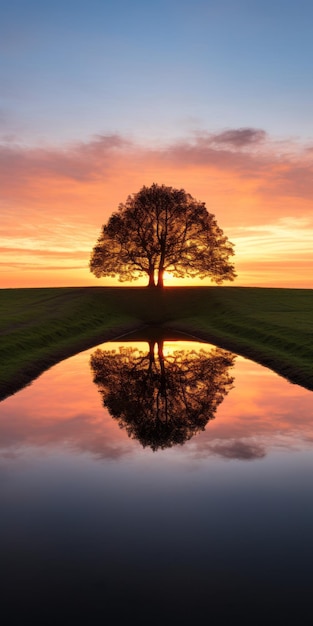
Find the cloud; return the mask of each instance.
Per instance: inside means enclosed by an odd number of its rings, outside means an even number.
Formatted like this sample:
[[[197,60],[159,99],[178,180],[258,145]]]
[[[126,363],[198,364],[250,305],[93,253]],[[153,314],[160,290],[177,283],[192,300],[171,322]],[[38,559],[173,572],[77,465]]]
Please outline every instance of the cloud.
[[[267,135],[265,131],[260,129],[246,128],[241,128],[239,129],[232,129],[228,130],[212,135],[212,142],[218,144],[223,144],[230,145],[236,148],[240,148],[253,145],[258,144],[266,140]]]
[[[313,162],[312,158],[308,159],[306,163],[305,158],[297,162],[285,160],[277,161],[274,165],[272,173],[265,182],[261,185],[260,190],[267,195],[275,194],[276,195],[293,197],[298,198],[307,198],[312,197],[313,191]]]
[[[229,459],[249,460],[253,460],[263,458],[266,456],[266,450],[262,445],[244,441],[240,440],[236,440],[234,441],[218,442],[210,446],[209,447],[210,451],[215,454]]]
[[[35,270],[40,272],[45,271],[43,272],[52,271],[64,271],[68,272],[70,270],[81,270],[87,268],[87,262],[83,265],[79,264],[75,265],[65,265],[67,264],[59,265],[40,265],[37,263],[31,263],[24,261],[20,262],[11,262],[9,265],[8,262],[0,262],[0,267],[7,269],[23,271]]]
[[[277,261],[277,255],[288,251],[288,254],[292,253],[295,261],[308,263],[312,247],[313,218],[279,218],[274,222],[260,225],[246,226],[232,229],[232,237],[237,246],[242,250],[242,259],[246,258],[251,260],[252,252],[255,259],[259,259],[262,263]]]
[[[177,166],[190,167],[195,165],[216,170],[233,172],[236,176],[243,177],[249,176],[255,178],[260,178],[268,167],[268,159],[266,155],[262,155],[251,151],[234,150],[234,144],[230,145],[216,141],[216,135],[212,135],[204,132],[192,138],[181,141],[171,145],[166,149],[161,149],[159,156],[167,160],[167,162]]]
[[[84,250],[70,250],[38,249],[34,249],[25,247],[23,250],[24,253],[33,256],[54,257],[61,257],[80,258],[87,252]],[[21,252],[21,247],[0,247],[0,255],[10,253],[15,255]]]
[[[117,133],[109,135],[98,135],[85,142],[77,142],[60,147],[50,146],[31,147],[11,142],[0,145],[1,226],[0,245],[9,264],[13,259],[14,251],[7,248],[16,248],[16,256],[22,250],[38,257],[38,264],[44,263],[42,249],[56,261],[53,265],[57,267],[72,256],[71,268],[76,264],[72,253],[82,250],[87,258],[103,223],[126,197],[146,185],[156,182],[184,189],[206,204],[209,211],[215,214],[219,223],[229,238],[236,243],[236,260],[244,265],[249,257],[252,264],[263,257],[265,261],[282,259],[300,254],[304,244],[309,260],[312,232],[312,221],[308,222],[312,215],[313,177],[312,147],[293,141],[274,141],[263,129],[247,128],[227,129],[217,133],[197,132],[174,142],[152,146],[137,142]],[[263,227],[263,232],[252,233],[245,229]],[[296,220],[297,225],[282,223],[282,219]]]
[[[138,144],[118,134],[96,136],[88,142],[82,142],[58,148],[49,147],[37,148],[8,144],[0,145],[0,180],[4,192],[10,193],[11,186],[26,187],[30,182],[38,185],[41,180],[47,179],[80,183],[92,183],[109,181],[118,175],[122,178],[126,173],[138,171],[139,166],[143,174],[148,171],[165,171],[169,168],[176,169],[192,170],[196,167],[206,170],[206,175],[233,176],[237,181],[249,179],[255,182],[254,193],[259,194],[304,197],[312,197],[313,187],[313,162],[310,150],[305,146],[272,142],[264,130],[248,128],[226,130],[220,133],[198,132],[192,136],[170,144],[156,147]]]
[[[66,446],[69,450],[78,450],[82,452],[89,452],[99,459],[104,458],[117,459],[130,453],[132,445],[126,438],[116,436],[106,427],[106,423],[95,421],[91,413],[76,413],[64,419],[53,419],[39,420],[27,413],[22,420],[19,410],[10,420],[5,417],[1,421],[0,426],[1,440],[0,449],[1,459],[17,457],[25,445],[44,447],[52,447],[57,444]]]
[[[106,170],[110,169],[111,161],[117,151],[123,148],[124,152],[131,143],[117,134],[107,136],[100,135],[87,143],[79,143],[67,146],[62,149],[52,148],[32,148],[15,145],[1,145],[0,150],[0,181],[5,184],[7,179],[11,180],[13,175],[24,182],[35,177],[54,177],[76,181],[86,181],[91,180],[100,175],[105,176]]]
[[[211,134],[206,131],[196,133],[190,137],[180,140],[168,145],[161,145],[156,148],[135,143],[120,135],[116,134],[105,136],[100,134],[88,142],[82,142],[68,145],[63,148],[36,148],[11,144],[3,144],[0,148],[0,172],[8,172],[12,169],[21,174],[35,174],[57,175],[75,180],[86,180],[102,173],[110,164],[112,159],[113,163],[121,157],[131,162],[137,155],[137,160],[148,159],[149,162],[166,160],[175,163],[188,164],[199,163],[238,170],[240,164],[244,170],[254,171],[256,176],[261,166],[266,167],[275,163],[281,166],[282,177],[284,173],[283,165],[293,167],[295,174],[301,178],[301,174],[307,172],[307,167],[291,160],[287,150],[284,158],[280,148],[277,154],[271,149],[271,145],[268,141],[262,153],[253,149],[256,144],[265,143],[266,132],[258,129],[234,129],[215,134]],[[250,152],[237,151],[233,148],[249,147]],[[310,155],[309,151],[305,148],[304,155]]]
[[[265,141],[266,136],[265,132],[260,130],[247,129],[243,131],[239,130],[228,131],[215,135],[209,134],[205,132],[189,139],[178,142],[160,150],[155,157],[164,159],[169,165],[187,168],[196,166],[207,170],[208,174],[215,172],[222,176],[231,175],[238,180],[250,180],[255,182],[254,193],[261,197],[275,195],[283,197],[294,197],[311,198],[313,191],[313,160],[311,154],[307,149],[296,144],[291,144],[284,145],[270,141]]]
[[[61,445],[73,450],[89,451],[99,457],[115,458],[127,454],[137,453],[139,443],[128,437],[102,405],[100,397],[92,380],[89,363],[93,348],[61,363],[46,372],[32,385],[1,403],[0,436],[0,451],[13,452],[24,447]],[[296,385],[292,385],[269,370],[241,357],[237,357],[234,372],[235,384],[230,393],[220,405],[214,419],[209,422],[204,430],[184,445],[182,455],[195,460],[205,459],[210,455],[245,461],[262,458],[273,450],[281,449],[298,450],[304,449],[312,450],[313,433],[312,410],[312,393]],[[180,455],[181,446],[174,449]]]

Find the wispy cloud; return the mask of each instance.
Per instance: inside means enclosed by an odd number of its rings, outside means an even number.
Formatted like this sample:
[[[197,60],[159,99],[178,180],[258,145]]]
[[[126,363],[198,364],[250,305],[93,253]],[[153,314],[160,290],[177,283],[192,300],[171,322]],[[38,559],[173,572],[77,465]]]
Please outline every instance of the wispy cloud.
[[[276,221],[268,224],[250,226],[248,225],[232,229],[233,237],[236,241],[236,245],[241,248],[244,252],[247,258],[251,258],[252,251],[254,254],[254,258],[261,258],[266,262],[266,254],[270,254],[274,259],[278,254],[298,252],[299,256],[306,258],[311,252],[312,248],[313,214],[311,219],[304,217],[297,218],[280,218]]]
[[[31,148],[9,144],[0,146],[0,180],[3,184],[15,174],[16,180],[26,181],[35,177],[57,177],[63,179],[70,179],[74,181],[84,181],[91,180],[100,175],[105,176],[106,172],[110,167],[115,152],[122,149],[125,151],[130,142],[118,135],[114,135],[104,136],[99,135],[88,143],[78,143],[59,149],[51,147],[43,148]]]
[[[139,165],[148,171],[153,165],[159,168],[191,168],[195,166],[206,168],[208,176],[213,171],[227,172],[239,179],[251,178],[258,182],[255,193],[277,193],[283,196],[293,195],[305,198],[313,192],[313,157],[312,148],[291,142],[285,143],[271,141],[265,131],[258,129],[244,128],[226,130],[220,133],[198,132],[188,138],[155,148],[137,143],[117,134],[107,136],[99,135],[86,144],[82,142],[65,146],[63,149],[50,147],[40,148],[30,148],[14,144],[0,145],[0,180],[5,190],[9,190],[14,180],[16,185],[43,178],[66,180],[78,183],[95,182],[101,179],[104,183],[119,171],[122,176],[125,169],[135,170]]]
[[[11,142],[0,144],[1,219],[0,242],[2,253],[10,263],[13,253],[8,248],[25,251],[32,249],[39,263],[49,256],[55,259],[56,266],[62,252],[62,263],[74,268],[77,250],[85,253],[91,249],[101,226],[128,194],[136,192],[144,184],[156,182],[183,188],[197,198],[206,202],[208,210],[215,214],[219,223],[231,240],[236,242],[236,254],[239,264],[254,263],[259,259],[278,261],[283,258],[304,254],[311,260],[313,176],[313,147],[294,141],[274,141],[263,129],[247,128],[225,129],[218,133],[198,132],[178,141],[156,146],[145,145],[120,134],[99,135],[88,141],[57,147],[30,147]]]
[[[184,150],[189,149],[191,154],[199,152],[203,154],[207,151],[209,162],[211,157],[211,151],[217,154],[230,152],[234,156],[238,148],[243,148],[256,154],[261,154],[255,148],[262,147],[264,156],[275,161],[294,161],[293,157],[302,153],[304,157],[310,157],[313,150],[313,146],[303,146],[293,141],[287,142],[273,141],[263,129],[243,128],[239,129],[230,129],[217,133],[211,133],[205,130],[195,132],[190,136],[156,148],[138,143],[117,133],[109,135],[97,135],[88,142],[79,142],[66,145],[61,149],[50,146],[34,148],[12,143],[3,144],[0,148],[0,162],[2,166],[7,163],[9,167],[29,164],[30,172],[37,168],[44,171],[57,172],[76,179],[76,172],[72,173],[71,167],[63,172],[61,165],[74,164],[78,162],[85,172],[84,177],[97,170],[97,165],[101,167],[114,152],[123,151],[129,153],[129,147],[134,151],[151,155],[179,154],[180,149],[184,156]],[[241,155],[244,150],[239,150]],[[60,167],[55,165],[60,162]]]

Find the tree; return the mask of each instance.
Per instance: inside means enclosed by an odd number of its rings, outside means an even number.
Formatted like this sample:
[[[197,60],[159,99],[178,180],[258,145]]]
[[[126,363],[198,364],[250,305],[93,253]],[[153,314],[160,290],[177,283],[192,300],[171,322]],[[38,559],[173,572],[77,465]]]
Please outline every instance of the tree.
[[[145,354],[141,349],[130,347],[122,347],[117,351],[97,349],[91,357],[90,363],[94,378],[102,397],[103,404],[109,411],[110,415],[118,421],[120,427],[125,429],[129,436],[138,440],[143,447],[149,446],[154,451],[182,444],[200,431],[204,430],[208,421],[214,418],[217,408],[232,387],[233,379],[228,372],[234,363],[234,355],[219,348],[213,348],[209,351],[205,350],[178,350],[166,354],[163,348],[163,340],[149,340],[149,349]]]
[[[92,252],[89,269],[98,277],[119,275],[120,282],[132,280],[148,275],[148,286],[154,287],[157,273],[157,286],[163,287],[165,270],[177,277],[209,277],[219,285],[225,280],[232,280],[236,277],[233,266],[228,259],[234,254],[233,247],[217,224],[214,215],[208,212],[203,202],[199,202],[182,189],[178,190],[171,187],[161,186],[154,183],[151,187],[144,186],[139,192],[128,197],[125,204],[120,204],[118,211],[114,212],[102,229],[101,234]]]

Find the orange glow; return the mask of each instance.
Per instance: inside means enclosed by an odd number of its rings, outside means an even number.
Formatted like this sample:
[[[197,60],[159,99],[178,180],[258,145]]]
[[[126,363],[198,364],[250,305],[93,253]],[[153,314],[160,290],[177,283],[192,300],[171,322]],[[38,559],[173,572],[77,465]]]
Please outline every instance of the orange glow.
[[[24,150],[16,148],[16,159],[9,160],[8,170],[1,180],[3,212],[0,239],[1,261],[1,274],[0,287],[94,285],[120,284],[117,279],[97,279],[89,272],[88,265],[91,251],[99,235],[101,226],[129,195],[154,182],[184,189],[198,200],[204,201],[209,212],[215,214],[218,223],[235,247],[236,285],[312,287],[312,248],[313,232],[311,174],[310,153],[292,145],[285,147],[285,155],[281,155],[282,146],[269,143],[260,153],[255,149],[229,150],[213,149],[208,138],[152,150],[142,146],[126,145],[117,149],[100,141],[61,150]],[[209,280],[201,281],[189,279],[185,281],[168,276],[165,282],[172,285],[189,284],[210,284]],[[22,154],[25,158],[22,166],[19,159]]]

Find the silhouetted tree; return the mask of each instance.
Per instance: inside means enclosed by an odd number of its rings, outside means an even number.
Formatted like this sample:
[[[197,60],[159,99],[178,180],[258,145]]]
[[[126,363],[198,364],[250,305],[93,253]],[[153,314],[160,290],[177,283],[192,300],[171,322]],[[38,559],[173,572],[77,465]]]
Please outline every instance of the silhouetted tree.
[[[93,250],[90,262],[90,270],[98,277],[119,275],[119,281],[135,280],[147,274],[149,286],[155,286],[155,276],[157,272],[157,285],[162,288],[166,269],[177,277],[209,277],[218,284],[225,280],[233,280],[235,276],[234,267],[229,261],[229,257],[233,255],[233,246],[218,226],[214,216],[207,211],[205,203],[197,201],[183,190],[154,184],[150,187],[144,187],[137,193],[128,197],[125,204],[120,204],[118,212],[113,213],[106,225],[102,226],[102,232]]]
[[[213,418],[217,407],[231,388],[233,380],[228,371],[233,364],[235,357],[230,353],[216,347],[209,352],[205,350],[179,350],[165,354],[162,341],[157,342],[151,341],[147,353],[132,347],[122,347],[117,351],[97,349],[91,357],[91,367],[94,374],[94,381],[98,386],[103,399],[103,404],[109,411],[112,417],[118,420],[120,427],[125,429],[130,437],[138,439],[144,447],[149,446],[154,450],[184,443],[199,431],[204,429],[208,421]]]

